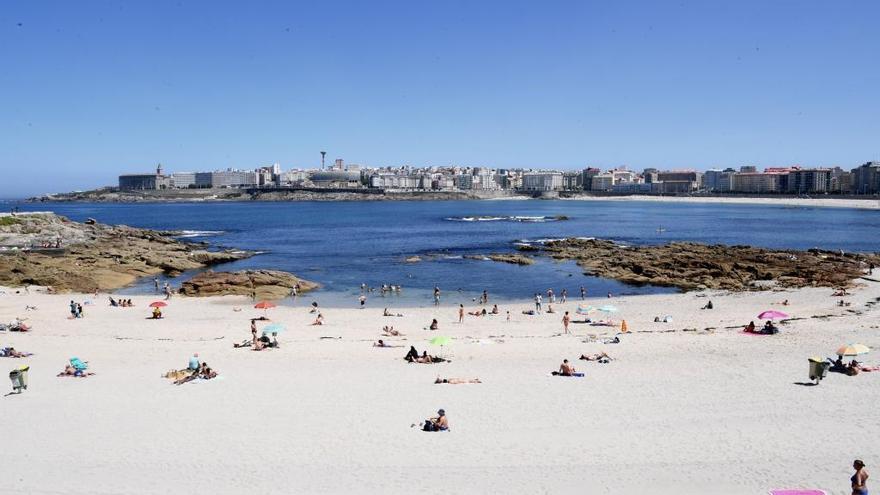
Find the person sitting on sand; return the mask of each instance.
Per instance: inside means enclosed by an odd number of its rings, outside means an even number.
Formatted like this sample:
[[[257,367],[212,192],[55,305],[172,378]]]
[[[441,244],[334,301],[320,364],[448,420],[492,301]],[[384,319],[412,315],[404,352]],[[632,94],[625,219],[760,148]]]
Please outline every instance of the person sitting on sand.
[[[434,383],[437,384],[461,384],[482,383],[479,378],[468,379],[458,378],[445,378],[441,379],[438,375]]]
[[[194,353],[192,357],[189,360],[187,369],[194,371],[198,370],[200,368],[200,364],[199,357],[198,353]]]
[[[768,320],[765,324],[761,331],[762,334],[770,335],[778,333],[778,328],[771,322],[773,321]]]
[[[750,321],[750,323],[745,327],[743,331],[749,333],[754,333],[755,331],[755,326],[754,321]]]
[[[324,324],[324,318],[322,314],[320,313],[319,312],[315,320],[311,325],[314,326],[319,326]]]
[[[207,363],[202,363],[202,365],[198,375],[201,379],[207,380],[217,377],[217,372],[210,368]]]
[[[445,431],[449,430],[448,420],[445,414],[445,409],[439,409],[436,417],[430,418],[424,422],[423,431],[435,432],[440,431]]]
[[[111,296],[107,296],[109,297],[109,303],[111,307],[117,307],[118,305],[117,301]]]
[[[491,314],[495,315],[500,314],[497,304],[494,304],[492,310],[491,309]]]
[[[564,359],[563,363],[560,366],[559,370],[556,374],[563,376],[572,376],[576,370],[570,365],[568,360]]]
[[[425,364],[429,364],[434,362],[434,358],[426,353],[428,352],[424,350],[422,356],[416,358],[415,362]]]
[[[706,310],[710,310],[714,308],[713,304],[711,300],[709,300],[705,306],[701,307],[701,309]]]
[[[154,307],[152,313],[152,319],[161,319],[162,317],[162,313],[159,307]]]
[[[547,306],[547,313],[555,313],[555,311],[551,303],[548,303]]]
[[[419,355],[417,351],[414,346],[411,346],[409,350],[404,359],[409,362],[414,362],[417,358],[418,360]]]
[[[827,359],[831,362],[831,366],[829,369],[831,372],[846,373],[846,367],[842,360],[842,356],[838,356],[836,360]]]
[[[783,300],[781,304],[784,306],[788,306],[789,305],[789,301],[790,300],[787,299]]]
[[[431,323],[429,327],[429,330],[438,330],[439,326],[438,320],[435,318],[433,318]]]

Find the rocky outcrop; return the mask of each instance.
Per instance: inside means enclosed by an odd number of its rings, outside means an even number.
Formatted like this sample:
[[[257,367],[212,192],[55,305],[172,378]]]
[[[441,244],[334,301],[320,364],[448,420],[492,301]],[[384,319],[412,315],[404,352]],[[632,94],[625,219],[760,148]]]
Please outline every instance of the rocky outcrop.
[[[142,277],[163,274],[175,276],[187,271],[250,257],[253,253],[233,250],[219,251],[207,251],[204,245],[181,242],[154,231],[123,226],[113,226],[96,223],[77,223],[56,214],[18,214],[15,223],[0,226],[0,285],[9,286],[37,285],[50,286],[60,291],[90,292],[96,289],[111,290],[127,285]]]
[[[297,286],[297,292],[301,293],[316,289],[320,286],[313,282],[300,279],[288,272],[269,270],[244,270],[232,272],[217,272],[209,271],[198,274],[181,285],[180,293],[189,296],[241,295],[261,299],[280,299],[290,295],[293,288]]]
[[[814,249],[806,251],[786,250],[774,250],[745,246],[707,245],[687,242],[678,242],[654,246],[625,246],[606,240],[568,239],[546,243],[543,247],[544,252],[555,259],[574,260],[589,274],[633,284],[647,284],[676,287],[686,290],[704,289],[759,290],[772,286],[791,287],[821,286],[826,287],[846,287],[862,275],[866,263],[880,264],[880,257],[876,254],[844,254]]]
[[[465,255],[464,259],[483,260],[488,260],[512,264],[523,265],[531,265],[535,261],[531,258],[520,254],[512,253],[494,253],[486,255]]]

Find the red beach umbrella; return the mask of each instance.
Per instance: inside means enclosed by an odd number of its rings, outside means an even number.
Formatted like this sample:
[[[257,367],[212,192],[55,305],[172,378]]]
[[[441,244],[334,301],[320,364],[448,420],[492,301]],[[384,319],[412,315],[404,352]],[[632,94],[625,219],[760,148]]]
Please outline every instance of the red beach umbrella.
[[[155,301],[150,304],[149,307],[155,307],[153,308],[163,307],[167,306],[167,303],[160,301]]]
[[[255,304],[254,308],[259,309],[267,309],[274,308],[277,306],[273,303],[268,301],[261,301],[256,304]]]

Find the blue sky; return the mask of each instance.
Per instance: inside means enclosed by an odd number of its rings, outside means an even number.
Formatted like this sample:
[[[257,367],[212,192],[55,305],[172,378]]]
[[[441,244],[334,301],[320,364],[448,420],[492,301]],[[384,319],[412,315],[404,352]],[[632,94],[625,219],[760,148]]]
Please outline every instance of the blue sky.
[[[136,2],[7,0],[0,8],[0,198],[113,184],[118,173],[149,170],[161,161],[169,171],[255,166],[279,162],[285,168],[317,165],[322,149],[349,162],[372,165],[475,164],[503,167],[581,168],[587,165],[703,169],[713,166],[839,165],[849,168],[880,156],[880,1],[548,1],[358,1],[286,2],[162,1]]]

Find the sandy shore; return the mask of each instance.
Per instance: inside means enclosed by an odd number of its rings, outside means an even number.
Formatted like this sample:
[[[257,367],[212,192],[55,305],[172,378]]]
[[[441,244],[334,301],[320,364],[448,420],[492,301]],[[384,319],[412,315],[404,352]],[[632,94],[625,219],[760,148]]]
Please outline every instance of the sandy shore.
[[[631,195],[629,196],[581,196],[563,199],[577,201],[634,201],[657,202],[694,203],[737,204],[750,204],[807,207],[829,207],[863,209],[880,210],[880,200],[841,199],[817,198],[797,198],[747,197],[715,197],[711,196],[693,197],[664,196]]]
[[[29,391],[3,398],[2,493],[69,493],[73,488],[90,493],[486,493],[765,494],[770,488],[820,488],[835,494],[847,494],[851,460],[862,457],[870,469],[880,461],[880,424],[871,408],[880,398],[880,372],[848,376],[832,374],[819,386],[805,386],[809,355],[831,356],[842,343],[859,342],[880,349],[880,283],[865,282],[841,309],[828,288],[769,293],[709,294],[716,309],[700,311],[707,299],[694,294],[638,296],[586,301],[592,305],[615,304],[633,332],[616,345],[584,341],[614,335],[615,329],[573,323],[573,335],[560,336],[562,311],[574,311],[579,300],[556,306],[557,314],[522,315],[533,303],[503,304],[501,316],[471,317],[458,324],[456,307],[401,309],[405,317],[382,317],[381,298],[369,298],[366,308],[323,308],[326,325],[315,328],[305,306],[268,309],[268,317],[289,329],[279,337],[281,348],[258,353],[231,345],[249,337],[248,318],[264,314],[243,298],[172,299],[163,320],[147,320],[150,297],[134,297],[137,308],[109,308],[105,297],[75,296],[78,301],[94,299],[82,319],[67,319],[69,295],[16,294],[8,289],[0,296],[0,321],[26,316],[34,331],[26,334],[0,332],[0,344],[36,354],[26,359],[0,359],[6,372],[23,363],[31,366]],[[221,374],[216,380],[174,386],[160,375],[173,368],[183,368],[194,351]],[[793,317],[776,336],[744,335],[738,330],[764,309],[783,309]],[[401,359],[410,345],[437,353],[426,341],[439,334],[456,339],[443,351],[453,362],[433,365],[408,364]],[[431,434],[409,427],[445,407],[453,431]],[[71,355],[88,361],[96,375],[84,379],[55,377]],[[389,323],[407,337],[384,339],[402,348],[383,349],[370,346]],[[564,357],[572,360],[584,378],[549,377]],[[577,360],[578,355],[604,351],[615,359],[607,365]],[[481,378],[482,384],[434,385],[435,377]],[[673,316],[674,323],[653,323],[654,315]],[[880,364],[877,351],[862,358],[867,364]],[[424,330],[432,318],[439,319],[440,331]]]

